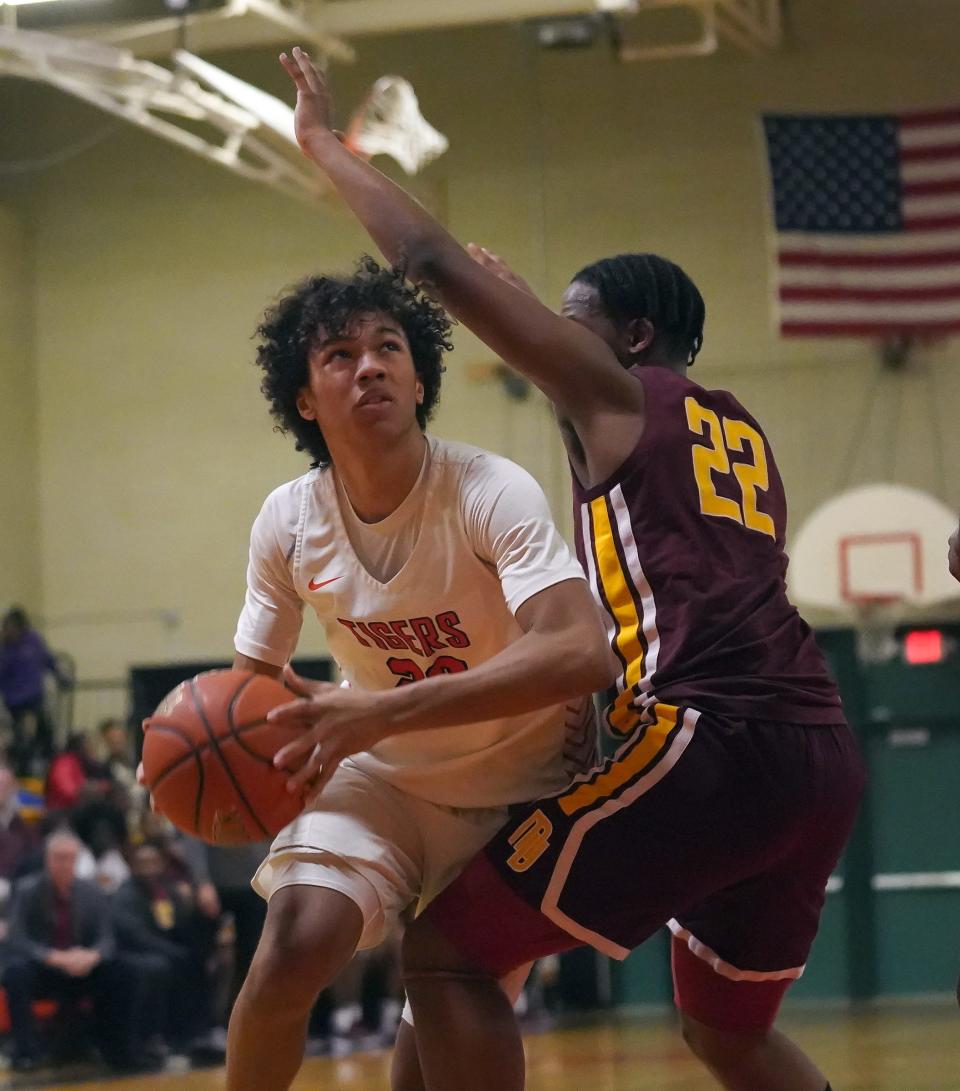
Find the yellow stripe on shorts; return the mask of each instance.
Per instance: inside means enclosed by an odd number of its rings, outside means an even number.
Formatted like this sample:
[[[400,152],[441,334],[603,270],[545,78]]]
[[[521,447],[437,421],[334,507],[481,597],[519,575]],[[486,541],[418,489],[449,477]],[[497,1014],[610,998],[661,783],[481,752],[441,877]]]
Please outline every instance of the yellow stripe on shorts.
[[[640,774],[666,747],[668,737],[677,725],[679,707],[659,703],[654,706],[655,722],[647,727],[641,739],[607,769],[590,782],[579,784],[566,794],[558,798],[558,803],[562,811],[569,816],[604,801]]]
[[[634,704],[637,695],[633,689],[621,691],[605,711],[605,719],[612,732],[618,735],[626,736],[632,733],[641,721],[642,713]]]

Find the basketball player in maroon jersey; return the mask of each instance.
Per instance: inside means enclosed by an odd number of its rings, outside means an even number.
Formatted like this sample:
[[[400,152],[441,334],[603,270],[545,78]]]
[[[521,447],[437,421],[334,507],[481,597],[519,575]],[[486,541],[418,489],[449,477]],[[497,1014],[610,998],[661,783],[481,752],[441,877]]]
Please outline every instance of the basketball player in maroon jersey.
[[[586,943],[619,959],[665,924],[671,929],[675,994],[687,1043],[723,1086],[738,1091],[825,1091],[827,1077],[773,1025],[783,994],[801,972],[815,934],[828,880],[852,825],[864,780],[862,762],[812,634],[785,595],[784,490],[766,438],[752,416],[727,392],[702,389],[685,375],[701,347],[705,305],[695,285],[675,264],[653,255],[632,254],[597,262],[575,276],[558,317],[520,287],[483,251],[471,256],[414,200],[342,145],[329,125],[332,105],[324,79],[301,51],[280,60],[297,86],[296,133],[304,153],[324,171],[382,251],[414,281],[431,285],[449,310],[550,397],[557,412],[572,468],[577,545],[621,668],[606,720],[619,745],[616,755],[557,794],[523,808],[408,931],[404,960],[425,1084],[432,1091],[514,1091],[524,1086],[523,1055],[516,1023],[496,977],[527,960]]]

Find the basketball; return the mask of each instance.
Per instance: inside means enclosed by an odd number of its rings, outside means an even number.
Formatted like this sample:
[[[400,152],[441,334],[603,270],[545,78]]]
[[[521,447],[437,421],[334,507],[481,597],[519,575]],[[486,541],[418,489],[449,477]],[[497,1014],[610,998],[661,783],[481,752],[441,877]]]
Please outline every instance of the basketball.
[[[143,773],[157,810],[183,831],[211,843],[229,846],[271,839],[303,809],[303,798],[286,790],[287,773],[272,766],[273,754],[302,733],[302,729],[269,724],[265,716],[273,708],[295,698],[278,680],[247,671],[215,670],[181,683],[164,699],[144,725]]]

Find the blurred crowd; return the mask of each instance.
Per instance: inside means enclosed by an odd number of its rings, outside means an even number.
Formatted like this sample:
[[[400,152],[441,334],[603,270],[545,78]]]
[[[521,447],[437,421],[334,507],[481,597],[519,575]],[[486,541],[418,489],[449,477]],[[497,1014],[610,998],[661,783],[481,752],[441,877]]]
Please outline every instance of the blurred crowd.
[[[20,608],[6,613],[0,632],[0,865],[0,1029],[7,1030],[11,1065],[20,1072],[63,1061],[96,1060],[118,1070],[175,1069],[222,1059],[230,1010],[253,956],[265,916],[265,905],[249,886],[253,874],[268,846],[212,847],[184,835],[151,810],[145,791],[136,783],[136,727],[119,718],[103,720],[94,733],[75,731],[57,748],[55,726],[47,712],[49,683],[69,685],[43,640]],[[370,957],[357,959],[334,989],[319,1000],[312,1024],[312,1049],[342,1051],[392,1040],[401,1007],[395,941]]]
[[[21,608],[8,610],[0,625],[0,1033],[6,1032],[12,1068],[25,1072],[60,1062],[95,1061],[119,1070],[185,1070],[192,1065],[223,1061],[229,1013],[252,960],[267,908],[249,884],[269,844],[230,848],[208,845],[181,833],[150,808],[148,796],[136,780],[137,726],[117,717],[103,720],[93,733],[74,731],[57,747],[58,732],[48,711],[50,687],[71,684]],[[309,1051],[341,1053],[392,1044],[402,1008],[398,934],[374,951],[360,953],[330,990],[319,998],[311,1020]],[[555,959],[540,964],[538,976],[521,1001],[542,1010],[556,979]]]

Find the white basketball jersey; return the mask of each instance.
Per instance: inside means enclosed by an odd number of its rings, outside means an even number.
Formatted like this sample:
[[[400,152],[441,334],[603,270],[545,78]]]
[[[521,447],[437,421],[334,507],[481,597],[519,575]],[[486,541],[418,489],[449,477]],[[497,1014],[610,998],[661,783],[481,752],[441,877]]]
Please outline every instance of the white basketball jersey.
[[[348,683],[364,689],[387,689],[435,675],[469,669],[494,656],[523,634],[513,614],[526,600],[546,588],[584,574],[554,526],[544,494],[530,475],[508,460],[478,449],[429,437],[425,467],[414,490],[388,519],[401,518],[403,527],[418,526],[405,561],[388,582],[380,582],[363,565],[354,551],[340,505],[334,467],[320,467],[275,490],[267,499],[252,531],[247,595],[235,640],[237,652],[279,666],[295,651],[304,602],[312,606],[325,629],[329,649]],[[494,806],[523,801],[559,790],[593,753],[592,703],[589,698],[518,716],[394,736],[353,759],[361,768],[431,802],[455,806]]]

